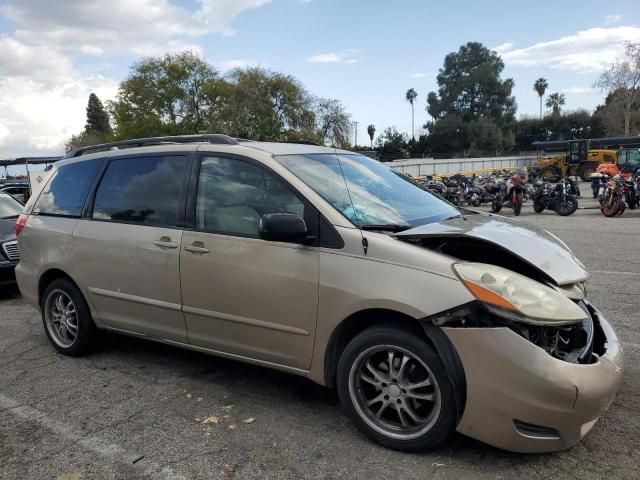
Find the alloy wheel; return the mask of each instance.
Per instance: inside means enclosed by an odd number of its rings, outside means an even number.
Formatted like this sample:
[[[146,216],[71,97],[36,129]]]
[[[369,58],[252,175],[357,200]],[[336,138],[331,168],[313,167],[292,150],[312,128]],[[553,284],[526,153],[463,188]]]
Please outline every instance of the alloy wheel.
[[[63,348],[67,348],[73,345],[78,335],[78,320],[76,307],[69,295],[62,290],[55,289],[51,292],[47,298],[44,306],[46,327],[51,337],[56,344]]]
[[[359,416],[372,428],[381,434],[394,439],[408,440],[420,437],[433,428],[439,417],[441,409],[441,392],[437,381],[430,368],[418,357],[404,348],[390,345],[379,345],[363,350],[352,364],[349,374],[349,394]]]

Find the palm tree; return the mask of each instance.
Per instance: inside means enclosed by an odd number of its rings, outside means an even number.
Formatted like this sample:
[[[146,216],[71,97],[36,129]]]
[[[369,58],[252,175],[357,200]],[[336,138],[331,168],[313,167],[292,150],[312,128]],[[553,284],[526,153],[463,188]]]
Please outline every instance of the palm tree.
[[[373,150],[373,140],[375,133],[376,130],[374,125],[373,124],[369,124],[367,128],[367,131],[371,141],[371,147]]]
[[[410,88],[406,93],[406,100],[411,104],[412,114],[412,138],[415,142],[414,127],[414,102],[418,95],[414,88]]]
[[[545,104],[547,108],[551,108],[553,115],[560,115],[561,110],[561,106],[564,106],[566,102],[565,101],[566,99],[564,94],[555,92],[557,93],[550,94]]]
[[[541,77],[535,81],[534,85],[534,89],[538,94],[540,98],[540,118],[542,118],[542,103],[543,97],[547,88],[549,87],[548,82],[545,78]]]

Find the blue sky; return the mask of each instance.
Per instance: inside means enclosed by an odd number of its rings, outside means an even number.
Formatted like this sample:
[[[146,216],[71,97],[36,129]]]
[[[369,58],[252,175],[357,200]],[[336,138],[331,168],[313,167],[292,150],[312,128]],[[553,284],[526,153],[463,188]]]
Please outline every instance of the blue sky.
[[[568,109],[592,108],[602,101],[603,94],[590,88],[600,71],[621,52],[625,40],[640,41],[640,5],[638,1],[487,2],[469,1],[447,2],[412,1],[276,0],[68,0],[59,3],[46,0],[0,0],[0,157],[60,153],[65,139],[82,128],[87,95],[94,90],[104,101],[114,95],[130,64],[140,55],[194,49],[222,71],[234,66],[259,65],[296,76],[313,94],[340,99],[360,126],[360,140],[365,138],[366,125],[373,122],[380,133],[388,125],[409,133],[411,127],[410,106],[403,98],[407,88],[417,89],[416,126],[426,122],[426,94],[437,88],[435,78],[446,54],[469,41],[478,41],[501,52],[506,66],[503,76],[514,78],[518,115],[538,115],[538,98],[531,85],[540,75],[550,80],[549,92],[565,92]]]

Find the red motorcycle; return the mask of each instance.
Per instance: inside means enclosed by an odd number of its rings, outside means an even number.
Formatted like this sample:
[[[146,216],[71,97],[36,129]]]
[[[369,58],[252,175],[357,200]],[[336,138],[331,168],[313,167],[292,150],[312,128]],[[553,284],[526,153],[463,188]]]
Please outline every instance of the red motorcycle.
[[[607,181],[602,195],[599,199],[602,213],[607,217],[612,217],[622,215],[625,210],[625,185],[624,181],[620,175],[617,175]]]
[[[512,207],[514,212],[514,215],[519,216],[524,202],[524,192],[527,181],[527,177],[523,173],[517,172],[512,174],[506,182],[504,181],[497,184],[498,190],[492,203],[491,210],[494,213],[498,213],[505,204]]]

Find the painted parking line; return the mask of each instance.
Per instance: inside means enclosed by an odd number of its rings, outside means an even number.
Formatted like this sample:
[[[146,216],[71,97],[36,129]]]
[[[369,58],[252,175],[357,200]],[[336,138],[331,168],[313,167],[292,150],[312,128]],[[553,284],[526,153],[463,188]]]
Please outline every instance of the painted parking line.
[[[109,442],[97,436],[88,435],[86,436],[77,434],[66,424],[52,418],[46,413],[34,408],[25,405],[0,393],[0,410],[4,413],[8,413],[21,419],[37,423],[42,427],[101,456],[126,466],[147,477],[159,480],[187,480],[183,475],[178,474],[168,467],[163,467],[147,460],[141,461],[142,455],[133,453],[118,445]]]

